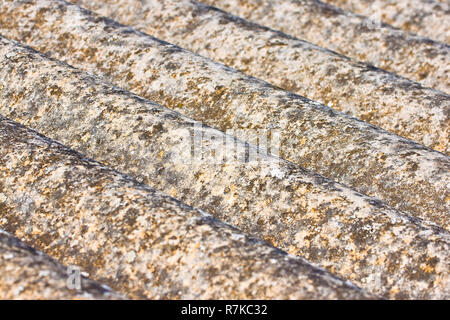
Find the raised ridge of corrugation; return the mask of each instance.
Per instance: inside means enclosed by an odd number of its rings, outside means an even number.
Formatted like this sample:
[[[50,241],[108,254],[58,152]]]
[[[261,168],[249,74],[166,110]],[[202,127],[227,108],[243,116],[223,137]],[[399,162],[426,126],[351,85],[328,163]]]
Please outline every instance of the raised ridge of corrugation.
[[[201,0],[205,3],[216,6],[224,10],[260,24],[276,29],[326,48],[333,50],[350,57],[373,64],[377,67],[393,72],[410,79],[420,82],[426,86],[438,89],[444,92],[450,92],[450,49],[449,45],[393,28],[388,25],[380,25],[365,17],[338,8],[316,0]]]
[[[450,43],[450,3],[445,0],[324,0],[324,2],[337,6],[345,10],[354,12],[369,17],[377,22],[382,22],[387,23],[404,30],[446,43]]]
[[[118,300],[124,299],[123,295],[118,294],[114,292],[108,287],[91,280],[82,275],[74,281],[79,281],[79,284],[75,282],[71,283],[69,269],[63,266],[53,259],[25,244],[12,235],[0,229],[0,299],[14,300],[57,299],[90,300],[94,299],[107,300],[111,299]],[[0,115],[0,123],[3,120]]]

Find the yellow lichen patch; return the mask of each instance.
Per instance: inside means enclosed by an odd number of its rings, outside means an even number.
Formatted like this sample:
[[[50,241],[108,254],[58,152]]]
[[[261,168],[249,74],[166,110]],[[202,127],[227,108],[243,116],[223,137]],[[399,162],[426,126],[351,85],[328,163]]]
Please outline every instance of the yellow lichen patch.
[[[427,273],[430,273],[434,272],[435,269],[433,269],[435,268],[429,265],[422,265],[420,266],[421,270],[422,270]]]
[[[176,197],[178,193],[177,194],[177,189],[174,187],[172,187],[169,192],[168,194],[173,197]]]

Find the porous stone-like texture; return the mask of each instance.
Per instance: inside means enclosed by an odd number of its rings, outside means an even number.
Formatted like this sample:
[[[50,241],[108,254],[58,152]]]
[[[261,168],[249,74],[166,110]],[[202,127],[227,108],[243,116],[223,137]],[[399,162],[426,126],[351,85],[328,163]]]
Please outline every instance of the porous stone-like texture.
[[[324,0],[324,2],[337,6],[345,10],[354,12],[371,18],[374,20],[390,24],[401,29],[411,32],[446,43],[450,43],[450,3],[446,0],[346,0]]]
[[[225,64],[281,87],[294,92],[392,132],[440,151],[449,152],[450,103],[450,96],[389,73],[355,61],[330,51],[241,19],[227,13],[192,0],[148,0],[140,1],[120,0],[106,1],[78,0],[74,2],[127,25],[131,25],[144,32]]]
[[[162,107],[120,89],[104,84],[99,79],[55,61],[3,38],[0,46],[1,112],[116,169],[134,176],[152,187],[159,189],[186,203],[197,207],[253,235],[269,241],[276,246],[293,254],[299,255],[375,293],[394,298],[431,298],[448,297],[449,232],[422,221],[405,216],[375,199],[366,196],[279,158],[256,152],[255,148]],[[139,252],[152,238],[158,245],[158,254],[167,253],[167,257],[147,252],[143,256],[172,261],[174,268],[181,263],[183,249],[176,254],[172,252],[181,240],[172,233],[183,234],[192,228],[191,250],[196,247],[202,233],[192,225],[183,229],[170,223],[149,232],[138,232],[142,223],[153,218],[140,208],[135,193],[123,179],[114,183],[113,195],[95,178],[83,180],[77,172],[81,168],[78,162],[68,162],[64,170],[45,164],[47,157],[39,164],[32,164],[30,158],[37,159],[44,149],[32,151],[7,141],[18,134],[9,135],[2,140],[1,191],[6,201],[2,210],[12,216],[20,203],[33,212],[33,219],[22,213],[3,224],[15,227],[12,231],[47,250],[73,236],[95,237],[95,242],[89,242],[93,250],[83,251],[92,268],[104,263],[89,256],[91,251],[103,250],[112,260]],[[26,227],[29,220],[41,228],[40,221],[50,219],[56,226],[75,219],[74,229],[52,233],[50,228],[42,235],[34,235],[35,229]],[[198,292],[211,292],[207,297],[229,297],[231,292],[212,285],[214,278]],[[254,161],[225,159],[246,146]],[[252,265],[251,261],[242,260],[243,264],[230,263],[234,258],[225,258],[230,268]],[[186,269],[187,274],[192,274],[191,266],[208,260],[202,255]],[[143,284],[139,274],[146,269],[143,265],[139,272],[132,272],[130,277]],[[100,232],[127,237],[116,240],[101,236]],[[222,240],[213,239],[203,248],[215,248]],[[227,272],[220,273],[221,280],[233,277]],[[63,187],[67,181],[74,181],[75,187]],[[259,277],[266,278],[267,270],[262,268]],[[52,255],[62,254],[60,249],[51,249]],[[416,152],[427,154],[430,150],[418,148]],[[75,207],[60,214],[67,204]],[[227,244],[253,252],[251,248],[245,249],[239,244]],[[261,267],[271,259],[262,257]],[[258,291],[253,297],[263,297],[264,293]],[[117,274],[108,269],[105,276]],[[154,280],[164,282],[162,274]],[[122,210],[128,198],[131,204]],[[185,272],[179,272],[180,279],[185,278]],[[37,186],[44,180],[46,188]],[[89,212],[106,212],[100,216]],[[165,296],[159,290],[154,296]],[[202,155],[195,152],[201,146]],[[441,222],[447,223],[445,213]],[[127,271],[131,267],[116,268]],[[208,285],[216,291],[207,291]],[[285,284],[289,289],[297,286]],[[197,291],[190,291],[194,298]],[[215,272],[203,276],[215,276]]]
[[[114,292],[108,287],[93,281],[81,275],[79,279],[79,284],[74,282],[74,286],[70,281],[70,270],[63,266],[53,259],[25,244],[15,237],[0,229],[0,299],[69,299],[84,300],[99,299],[103,300],[116,299],[123,299],[123,296]]]
[[[449,228],[449,210],[450,161],[449,157],[360,121],[317,103],[283,90],[197,55],[101,17],[78,7],[61,1],[40,1],[12,2],[0,7],[2,32],[24,41],[54,57],[103,76],[120,86],[223,131],[234,129],[236,136],[249,141],[262,130],[281,133],[280,155],[318,173],[385,201],[391,206],[412,215],[433,221],[445,228]],[[60,89],[67,81],[62,78],[54,79],[55,90],[49,91],[40,89],[42,78],[52,80],[54,74],[49,68],[47,76],[39,64],[30,64],[28,60],[14,60],[7,56],[12,46],[5,45],[3,49],[2,63],[5,67],[1,71],[3,87],[2,96],[6,112],[17,118],[31,118],[29,110],[18,113],[22,107],[14,106],[17,100],[23,106],[25,102],[42,110],[49,101],[60,104]],[[80,97],[74,97],[66,102],[80,101]],[[94,132],[91,139],[101,139]],[[28,81],[33,84],[24,87],[23,83]],[[47,102],[37,103],[38,97]],[[56,125],[49,123],[49,128]]]
[[[0,116],[0,165],[1,226],[58,259],[84,267],[93,278],[99,279],[133,298],[233,299],[358,299],[374,297],[347,281],[339,279],[298,257],[290,256],[280,250],[245,235],[228,225],[221,223],[200,211],[191,208],[126,176],[104,166],[5,118]]]
[[[224,10],[258,23],[281,31],[353,58],[370,63],[378,67],[398,74],[413,80],[418,81],[427,86],[449,93],[450,89],[450,47],[446,44],[438,42],[397,29],[385,24],[381,25],[374,21],[316,0],[202,0],[202,2],[219,7]]]

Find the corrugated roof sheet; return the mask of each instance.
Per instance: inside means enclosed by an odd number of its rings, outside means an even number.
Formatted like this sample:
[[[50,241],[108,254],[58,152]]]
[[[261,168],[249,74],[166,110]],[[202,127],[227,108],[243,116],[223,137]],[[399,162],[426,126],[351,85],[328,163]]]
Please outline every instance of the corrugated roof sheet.
[[[449,46],[385,25],[367,22],[366,18],[317,1],[270,0],[262,4],[256,0],[190,1],[122,0],[74,2],[127,25],[118,23],[63,0],[2,1],[0,5],[0,227],[63,263],[83,267],[92,279],[107,284],[120,294],[111,293],[109,298],[127,298],[283,299],[449,298],[449,229],[450,185],[448,71]],[[61,273],[56,280],[45,275],[42,287],[30,287],[26,295],[0,287],[5,297],[22,298],[40,297],[44,287],[50,288],[40,298],[75,298],[85,293],[63,289]],[[0,270],[15,270],[8,279],[23,279],[21,260],[15,264],[0,263]],[[389,22],[388,13],[399,9],[379,1],[379,14]],[[403,10],[398,26],[414,14],[414,10]],[[106,295],[92,284],[93,294],[85,297],[102,298]],[[42,276],[39,267],[25,271],[35,277]],[[390,72],[378,69],[363,62],[369,62]]]

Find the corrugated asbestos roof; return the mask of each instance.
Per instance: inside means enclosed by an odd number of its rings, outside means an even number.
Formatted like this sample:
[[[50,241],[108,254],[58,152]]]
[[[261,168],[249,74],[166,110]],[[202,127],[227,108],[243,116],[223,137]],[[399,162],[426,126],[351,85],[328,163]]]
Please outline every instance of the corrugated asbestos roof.
[[[71,3],[60,0],[0,1],[0,229],[0,256],[1,298],[178,299],[450,299],[450,228],[449,87],[450,53],[446,3],[424,1],[421,8],[408,6],[408,1],[343,1],[287,0],[220,0],[216,1],[170,0],[75,0]],[[76,290],[68,285],[78,267],[89,275]]]

